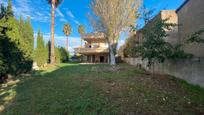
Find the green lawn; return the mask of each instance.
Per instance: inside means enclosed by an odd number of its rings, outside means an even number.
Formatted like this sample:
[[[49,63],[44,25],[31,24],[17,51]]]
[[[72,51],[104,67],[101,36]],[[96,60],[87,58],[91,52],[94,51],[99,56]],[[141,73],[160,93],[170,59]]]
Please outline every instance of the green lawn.
[[[62,64],[57,67],[50,67],[43,71],[35,73],[32,77],[28,77],[20,78],[20,81],[16,83],[10,83],[7,87],[1,88],[0,95],[0,114],[10,115],[77,115],[151,115],[195,115],[204,114],[204,90],[195,86],[189,85],[183,81],[167,76],[157,75],[153,76],[135,68],[135,67],[124,64],[119,65],[116,70],[108,65],[90,65],[68,64]]]

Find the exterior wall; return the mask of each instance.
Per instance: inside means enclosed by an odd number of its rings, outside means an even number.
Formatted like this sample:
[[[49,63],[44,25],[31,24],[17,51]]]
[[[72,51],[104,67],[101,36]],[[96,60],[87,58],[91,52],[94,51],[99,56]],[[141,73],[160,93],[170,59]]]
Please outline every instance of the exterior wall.
[[[161,18],[162,20],[169,19],[167,22],[168,23],[176,24],[177,25],[178,23],[178,17],[175,10],[165,10],[161,11]],[[169,35],[166,39],[166,41],[172,44],[173,45],[174,45],[178,44],[179,40],[178,39],[178,26],[173,27],[172,30],[168,31],[167,32],[168,36]]]
[[[85,43],[85,48],[89,48],[91,45],[91,48],[108,48],[108,43],[103,42],[99,41],[93,41],[95,42],[91,42],[87,43],[89,42]]]
[[[186,60],[168,60],[163,63],[156,63],[154,66],[154,70],[156,73],[165,74],[171,75],[181,79],[185,80],[190,83],[196,85],[198,85],[204,88],[204,70],[203,72],[204,64],[204,58],[203,58],[199,60],[198,59]],[[134,65],[136,65],[135,66],[140,64],[145,69],[148,71],[152,72],[152,69],[148,68],[147,65],[147,60],[142,61],[141,58],[126,58],[123,60],[129,64]]]
[[[168,19],[167,23],[178,24],[178,17],[175,10],[163,10],[156,16],[147,24],[146,25],[144,28],[148,28],[149,27],[154,26],[155,22],[159,20],[163,20]],[[168,37],[165,38],[166,42],[168,42],[172,44],[173,45],[174,45],[178,44],[179,40],[178,39],[178,26],[176,26],[171,29],[173,30],[167,31]],[[136,38],[140,44],[143,40],[142,35],[142,29],[140,30],[136,33]]]
[[[91,42],[91,46],[93,47],[97,45],[98,45],[99,48],[108,48],[107,44],[108,46],[108,44],[104,42]]]
[[[185,42],[188,36],[201,29],[202,28],[204,28],[204,0],[189,0],[189,1],[177,11],[178,16],[179,28],[179,34],[180,42],[183,43]],[[184,47],[184,51],[188,53],[190,53],[196,56],[197,57],[204,57],[204,44],[191,43],[193,44],[185,45]],[[204,35],[203,36],[204,38]]]

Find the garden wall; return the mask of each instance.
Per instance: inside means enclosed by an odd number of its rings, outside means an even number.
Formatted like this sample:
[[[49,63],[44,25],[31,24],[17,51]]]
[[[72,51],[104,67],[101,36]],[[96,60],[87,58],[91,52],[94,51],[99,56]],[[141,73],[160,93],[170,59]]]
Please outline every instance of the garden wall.
[[[166,74],[174,76],[181,79],[185,80],[190,83],[196,85],[198,85],[204,88],[204,58],[200,59],[196,58],[195,59],[181,60],[168,60],[163,63],[157,63],[154,65],[154,69],[156,73],[162,74]],[[148,71],[152,71],[152,69],[148,68],[147,65],[147,60],[142,61],[141,58],[126,58],[123,60],[129,64],[134,65],[136,65],[141,64],[143,68],[147,70]]]

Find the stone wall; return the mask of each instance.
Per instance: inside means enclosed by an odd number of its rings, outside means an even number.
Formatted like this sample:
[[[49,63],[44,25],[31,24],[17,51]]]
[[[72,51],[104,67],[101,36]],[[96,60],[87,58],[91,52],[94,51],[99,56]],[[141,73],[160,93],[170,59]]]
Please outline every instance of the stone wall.
[[[162,74],[166,74],[171,75],[184,80],[192,84],[197,85],[198,85],[204,88],[204,58],[200,59],[198,58],[194,58],[196,59],[180,60],[168,60],[163,63],[156,63],[154,66],[154,71],[157,73]],[[125,58],[124,61],[131,65],[136,65],[141,64],[143,68],[147,70],[148,71],[152,72],[152,69],[148,68],[147,65],[147,60],[144,60],[144,61],[140,58]]]

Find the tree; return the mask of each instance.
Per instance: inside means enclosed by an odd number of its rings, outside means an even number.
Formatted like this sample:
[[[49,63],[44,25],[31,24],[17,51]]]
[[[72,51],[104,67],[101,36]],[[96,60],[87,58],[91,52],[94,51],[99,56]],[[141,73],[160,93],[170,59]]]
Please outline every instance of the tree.
[[[150,26],[146,27],[142,30],[143,38],[144,38],[144,42],[140,45],[138,46],[137,51],[139,52],[143,59],[149,59],[147,60],[151,63],[150,64],[154,62],[152,61],[158,60],[160,62],[164,62],[164,60],[172,54],[171,48],[172,48],[171,44],[165,41],[165,38],[168,37],[168,33],[167,35],[166,31],[170,31],[174,24],[168,23],[167,22],[168,19],[164,20],[157,20],[152,24],[154,25],[148,25]]]
[[[145,26],[142,30],[143,40],[142,44],[139,44],[136,48],[136,53],[139,53],[139,57],[140,55],[143,59],[147,59],[149,61],[148,65],[150,68],[153,64],[153,72],[154,70],[154,62],[157,61],[161,63],[162,63],[167,59],[182,59],[191,58],[192,56],[191,54],[187,54],[181,49],[181,45],[179,44],[175,46],[173,46],[168,42],[165,41],[165,38],[168,37],[167,31],[169,31],[176,25],[171,23],[167,23],[168,19],[164,19],[166,20],[158,20],[154,21],[152,25],[150,24],[148,24],[146,28]]]
[[[25,57],[32,59],[33,52],[34,46],[34,34],[33,29],[30,22],[30,18],[28,16],[28,18],[25,22],[22,17],[23,16],[21,16],[18,22],[18,27],[20,34],[20,42],[21,46],[25,53],[25,55],[24,53]]]
[[[24,42],[22,39],[22,35],[19,28],[19,21],[15,19],[14,14],[13,16],[12,5],[11,0],[9,0],[8,3],[7,7],[5,7],[2,5],[1,4],[0,19],[0,67],[0,77],[1,79],[7,75],[7,74],[11,74],[16,75],[18,74],[27,72],[31,70],[32,66],[32,60],[26,56],[25,57],[26,51],[26,47],[24,47]]]
[[[68,58],[69,54],[66,50],[65,48],[61,47],[59,48],[60,54],[60,60],[63,64],[64,63],[69,61],[69,56]]]
[[[56,57],[56,63],[59,63],[57,64],[61,63],[61,59],[60,48],[59,47],[55,47]]]
[[[137,35],[131,35],[130,37],[126,39],[126,41],[125,46],[123,50],[125,58],[126,57],[137,57],[138,55],[136,51],[137,50],[137,46],[139,43],[139,41],[137,41],[136,36]]]
[[[3,55],[4,47],[3,46],[5,38],[6,37],[4,32],[5,30],[4,26],[2,22],[2,19],[5,14],[6,13],[2,10],[1,10],[0,15],[1,13],[0,22],[0,78],[2,81],[2,76],[6,73],[7,69],[7,65],[5,61],[6,61],[5,58],[4,53]],[[5,8],[2,4],[1,9],[2,9],[6,9]]]
[[[79,25],[78,30],[79,34],[80,32],[81,38],[84,33],[85,35],[85,29],[83,25]],[[82,37],[81,39],[81,48],[82,46]]]
[[[5,16],[6,12],[6,7],[4,7],[4,4],[0,4],[1,5],[0,14],[0,19],[1,19]]]
[[[47,56],[47,62],[50,63],[50,59],[51,51],[51,42],[49,40],[47,44],[46,43]]]
[[[8,16],[13,17],[14,15],[12,7],[12,3],[11,0],[8,0],[8,4],[6,12],[7,17]]]
[[[44,42],[42,34],[39,29],[37,37],[37,46],[35,50],[34,59],[34,60],[37,64],[37,65],[41,67],[45,64],[47,63],[47,53],[46,49],[44,45]]]
[[[64,23],[63,31],[66,36],[67,36],[66,43],[66,49],[68,52],[68,36],[71,34],[72,30],[70,24],[66,23],[65,25]]]
[[[91,7],[96,17],[97,21],[100,20],[103,26],[105,27],[104,32],[106,35],[107,41],[109,46],[110,58],[110,63],[111,65],[115,65],[116,63],[115,58],[115,54],[119,38],[120,35],[123,30],[126,29],[132,25],[135,25],[135,22],[137,18],[138,10],[140,6],[141,2],[141,0],[93,0],[91,4]]]
[[[55,52],[54,48],[55,50],[54,46],[55,48],[54,43],[54,33],[55,19],[55,10],[63,0],[47,0],[48,2],[48,4],[50,4],[52,8],[51,15],[51,54],[50,61],[51,59],[51,64],[54,64],[55,62],[55,55],[54,50]]]
[[[30,18],[29,16],[25,22],[24,27],[25,25],[24,35],[25,39],[27,42],[27,49],[28,47],[27,51],[30,58],[31,57],[33,53],[34,47],[34,32],[33,28],[31,24]]]

